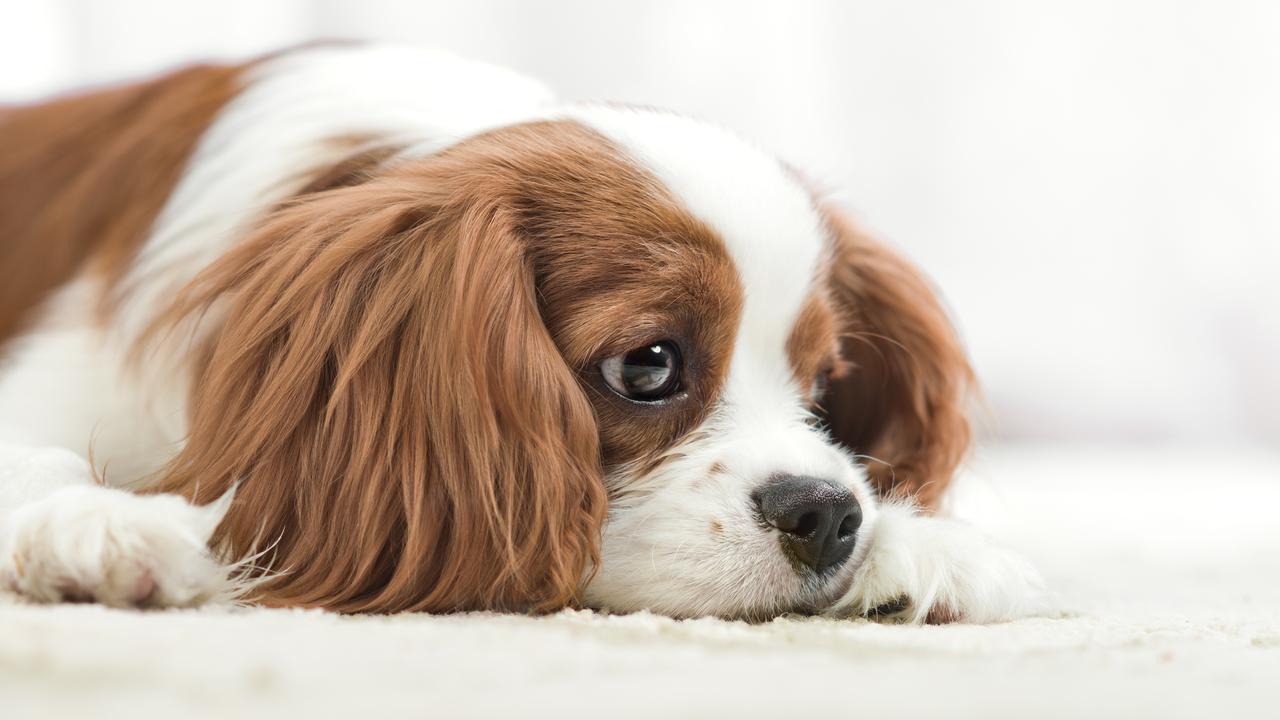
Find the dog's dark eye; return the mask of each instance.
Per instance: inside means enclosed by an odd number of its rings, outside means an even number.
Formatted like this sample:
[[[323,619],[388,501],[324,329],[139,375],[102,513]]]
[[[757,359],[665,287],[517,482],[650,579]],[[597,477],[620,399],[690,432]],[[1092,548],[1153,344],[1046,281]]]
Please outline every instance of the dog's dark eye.
[[[601,373],[611,389],[623,397],[634,401],[651,402],[666,398],[678,390],[680,386],[681,358],[678,350],[672,341],[659,341],[604,360],[600,363]]]

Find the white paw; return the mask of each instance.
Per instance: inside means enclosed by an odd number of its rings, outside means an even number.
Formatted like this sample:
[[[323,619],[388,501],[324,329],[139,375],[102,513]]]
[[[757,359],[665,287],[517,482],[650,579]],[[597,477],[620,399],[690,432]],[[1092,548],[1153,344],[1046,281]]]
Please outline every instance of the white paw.
[[[898,505],[883,506],[875,525],[872,550],[856,574],[848,594],[828,612],[834,614],[863,616],[896,622],[927,623],[969,622],[984,623],[1004,621],[1031,613],[1038,607],[1043,591],[1039,574],[1023,557],[999,544],[971,526],[958,521],[916,515],[911,508]]]
[[[0,444],[0,508],[15,508],[32,501],[37,500],[66,487],[92,485],[96,483],[92,469],[87,461],[70,450],[54,447],[34,447]]]
[[[213,559],[206,546],[209,537],[230,504],[230,494],[209,506],[197,507],[174,495],[144,496],[94,485],[65,488],[7,514],[0,530],[0,585],[39,602],[94,601],[115,607],[180,607],[197,605],[224,594],[229,587],[228,570]]]

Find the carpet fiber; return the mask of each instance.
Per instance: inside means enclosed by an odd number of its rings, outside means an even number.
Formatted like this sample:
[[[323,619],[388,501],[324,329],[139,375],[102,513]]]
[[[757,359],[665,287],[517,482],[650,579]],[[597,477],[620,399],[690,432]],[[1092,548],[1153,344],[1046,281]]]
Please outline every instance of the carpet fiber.
[[[1280,457],[1253,452],[1197,456],[1170,452],[1018,448],[982,452],[961,482],[954,510],[1024,551],[1042,570],[1053,593],[1045,615],[993,626],[914,627],[790,617],[760,625],[713,620],[675,621],[651,615],[607,616],[581,611],[540,618],[495,615],[342,617],[315,611],[208,608],[193,611],[127,612],[92,606],[34,606],[0,593],[0,717],[274,717],[285,716],[536,717],[822,717],[1280,717],[1280,533],[1275,518],[1280,502]]]

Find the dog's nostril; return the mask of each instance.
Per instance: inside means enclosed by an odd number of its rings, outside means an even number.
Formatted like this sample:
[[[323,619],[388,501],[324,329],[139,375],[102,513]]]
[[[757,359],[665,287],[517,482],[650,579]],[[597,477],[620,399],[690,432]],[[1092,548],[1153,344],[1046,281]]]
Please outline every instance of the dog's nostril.
[[[762,517],[768,524],[782,533],[781,542],[788,555],[814,571],[820,572],[844,562],[851,554],[861,520],[861,511],[856,499],[848,489],[820,479],[800,476],[782,476],[774,479],[754,493],[753,497]]]
[[[797,520],[794,528],[786,529],[785,531],[798,537],[806,537],[812,534],[818,527],[821,521],[818,512],[808,512],[802,514]]]
[[[852,540],[861,523],[861,516],[860,507],[855,504],[853,509],[845,515],[840,524],[837,531],[837,537],[841,540]]]

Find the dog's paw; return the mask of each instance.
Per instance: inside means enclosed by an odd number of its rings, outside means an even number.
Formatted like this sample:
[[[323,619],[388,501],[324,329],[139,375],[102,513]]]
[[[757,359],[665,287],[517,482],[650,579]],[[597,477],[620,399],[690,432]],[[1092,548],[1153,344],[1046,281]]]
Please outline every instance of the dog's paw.
[[[230,586],[228,569],[214,560],[207,547],[208,539],[229,506],[230,495],[208,506],[197,507],[174,495],[142,496],[97,485],[64,488],[41,500],[16,508],[5,517],[0,536],[0,585],[38,602],[93,601],[116,607],[183,607],[197,605],[225,594]]]
[[[830,612],[845,615],[858,615],[889,622],[934,623],[966,622],[981,623],[1004,621],[1028,614],[1038,607],[1043,590],[1039,574],[1024,558],[987,537],[975,528],[959,521],[916,515],[910,507],[890,505],[882,508],[875,525],[872,550],[856,573],[849,591]]]

